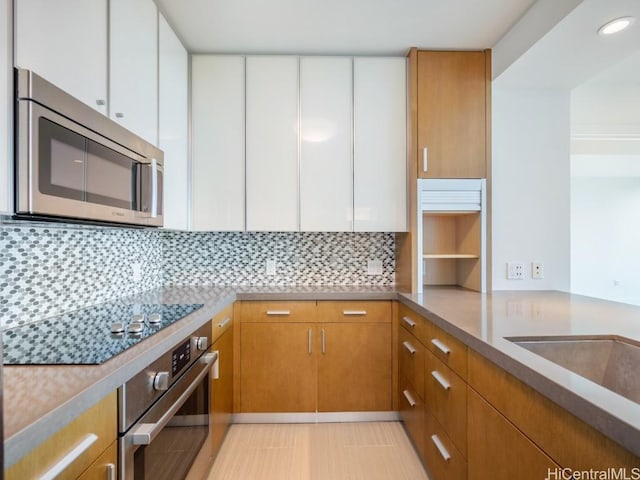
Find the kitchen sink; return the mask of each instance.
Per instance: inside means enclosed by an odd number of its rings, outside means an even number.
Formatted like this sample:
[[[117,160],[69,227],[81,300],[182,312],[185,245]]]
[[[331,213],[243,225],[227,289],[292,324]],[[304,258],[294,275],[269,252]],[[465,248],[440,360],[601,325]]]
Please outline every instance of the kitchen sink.
[[[544,337],[511,337],[506,339],[565,368],[623,396],[635,402],[640,404],[640,342],[617,336],[548,336]]]

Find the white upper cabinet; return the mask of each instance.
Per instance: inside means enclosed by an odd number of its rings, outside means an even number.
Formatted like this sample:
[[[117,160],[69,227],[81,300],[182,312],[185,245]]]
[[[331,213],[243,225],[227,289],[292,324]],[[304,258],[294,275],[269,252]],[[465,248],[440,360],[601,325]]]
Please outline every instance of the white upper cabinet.
[[[407,230],[406,179],[406,59],[394,57],[385,58],[361,57],[354,60],[354,231],[381,231],[400,232]]]
[[[10,10],[11,0],[0,0],[0,214],[8,214],[13,213],[13,165],[11,133],[12,105],[11,77],[13,72],[10,59],[13,42],[11,36],[12,32]]]
[[[107,0],[15,0],[16,56],[16,66],[31,70],[95,109],[107,114],[107,21],[108,11]]]
[[[189,195],[188,170],[188,53],[163,16],[160,14],[158,43],[159,53],[159,101],[158,146],[164,153],[164,183],[163,187],[164,211],[164,227],[169,229],[184,230],[188,229],[188,201]]]
[[[109,116],[125,127],[154,145],[158,144],[158,14],[156,4],[151,0],[110,0],[110,56],[109,60],[110,70],[110,103]],[[82,37],[77,42],[83,42]]]
[[[300,225],[302,231],[352,231],[353,191],[352,132],[352,57],[301,57],[300,62],[300,141],[301,147],[300,170]]]
[[[193,55],[191,60],[192,84],[192,162],[191,195],[191,229],[210,231],[243,231],[245,224],[245,71],[244,56]]]
[[[298,199],[298,58],[283,56],[274,57],[262,56],[246,58],[246,183],[247,217],[246,228],[250,231],[295,231],[299,229]]]

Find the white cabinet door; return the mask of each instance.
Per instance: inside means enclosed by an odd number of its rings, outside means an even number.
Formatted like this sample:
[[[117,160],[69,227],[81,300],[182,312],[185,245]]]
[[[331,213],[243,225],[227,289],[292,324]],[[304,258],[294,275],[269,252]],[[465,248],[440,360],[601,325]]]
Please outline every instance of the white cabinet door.
[[[406,231],[406,62],[404,58],[368,58],[354,58],[354,231]]]
[[[188,220],[189,188],[188,181],[188,53],[163,16],[160,14],[158,43],[159,53],[159,106],[159,123],[158,127],[159,147],[164,153],[164,227],[169,229],[188,230]]]
[[[210,231],[243,231],[245,222],[245,73],[244,56],[194,55],[191,60],[192,82],[192,158],[191,193],[191,229]]]
[[[300,138],[301,146],[300,169],[300,225],[302,231],[352,231],[353,192],[352,131],[352,57],[302,57],[300,61]]]
[[[276,57],[246,57],[246,166],[247,231],[297,231],[299,222],[298,204],[298,58],[282,56]]]
[[[13,72],[11,62],[12,37],[11,18],[11,0],[0,0],[0,214],[6,214],[13,213],[13,164],[11,132],[12,124],[12,83],[11,79]]]
[[[109,115],[125,127],[154,145],[158,143],[158,17],[156,5],[152,0],[110,0],[110,56],[109,60],[110,70],[110,92]]]
[[[33,71],[90,106],[106,114],[107,110],[107,0],[16,0],[15,5],[16,47],[16,65]]]

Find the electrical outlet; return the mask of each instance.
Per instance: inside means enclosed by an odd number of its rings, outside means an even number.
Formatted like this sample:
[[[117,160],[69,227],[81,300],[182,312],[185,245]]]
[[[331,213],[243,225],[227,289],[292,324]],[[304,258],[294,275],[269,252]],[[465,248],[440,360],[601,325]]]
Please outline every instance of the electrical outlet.
[[[531,274],[533,279],[543,279],[544,277],[544,273],[543,264],[540,262],[532,262],[532,269]]]
[[[380,260],[368,260],[367,271],[367,275],[382,275],[383,273],[383,268],[382,261]]]
[[[142,278],[141,269],[141,264],[137,262],[131,264],[131,280],[134,282],[140,282]]]
[[[520,262],[507,262],[507,279],[514,280],[520,280],[524,279],[524,263]]]
[[[276,275],[276,261],[273,259],[270,259],[266,260],[266,275]]]

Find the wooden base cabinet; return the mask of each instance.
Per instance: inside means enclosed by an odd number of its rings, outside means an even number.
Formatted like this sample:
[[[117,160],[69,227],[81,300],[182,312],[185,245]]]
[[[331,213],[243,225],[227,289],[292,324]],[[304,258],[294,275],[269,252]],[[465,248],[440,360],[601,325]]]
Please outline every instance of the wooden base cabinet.
[[[223,333],[216,338],[215,332],[212,350],[218,352],[218,369],[217,373],[210,382],[210,406],[211,446],[212,458],[217,455],[231,421],[233,410],[233,332],[231,312],[226,312],[219,318],[214,320],[213,331],[224,329]]]
[[[245,302],[241,303],[239,408],[241,413],[288,413],[388,411],[393,409],[392,386],[392,342],[391,301],[359,302],[328,302]]]
[[[114,391],[41,444],[20,460],[5,471],[4,479],[9,480],[22,480],[42,477],[56,471],[55,478],[64,479],[75,479],[86,473],[86,479],[101,478],[108,478],[106,463],[113,464],[114,474],[117,466],[113,449],[117,438],[117,403],[116,392]],[[85,446],[84,450],[80,450],[80,454],[71,461],[67,463],[66,458],[68,454],[79,446]],[[113,460],[109,462],[104,459]]]
[[[555,471],[559,466],[488,403],[473,390],[469,387],[468,400],[468,416],[469,424],[468,439],[469,450],[468,454],[469,466],[468,476],[469,480],[511,480],[515,478],[523,480],[539,480],[547,478],[555,478],[549,476],[549,471]]]

